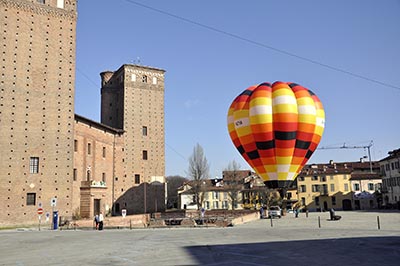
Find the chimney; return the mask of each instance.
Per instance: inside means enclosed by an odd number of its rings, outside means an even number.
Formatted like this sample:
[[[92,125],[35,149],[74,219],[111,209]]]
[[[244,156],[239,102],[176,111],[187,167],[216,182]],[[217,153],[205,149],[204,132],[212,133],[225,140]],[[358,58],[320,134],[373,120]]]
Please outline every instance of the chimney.
[[[102,86],[105,86],[111,78],[113,76],[114,72],[110,71],[105,71],[100,73],[101,78],[101,82]]]

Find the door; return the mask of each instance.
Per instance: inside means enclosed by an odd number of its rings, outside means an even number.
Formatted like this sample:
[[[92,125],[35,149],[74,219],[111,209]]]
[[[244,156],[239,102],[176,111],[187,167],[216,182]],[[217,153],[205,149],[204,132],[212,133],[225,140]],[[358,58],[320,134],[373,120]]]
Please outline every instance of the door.
[[[325,200],[323,206],[324,204],[324,210],[328,210],[328,205],[326,201]]]
[[[342,201],[342,206],[343,210],[352,210],[352,206],[351,201],[352,200],[346,199]]]
[[[94,199],[94,215],[98,214],[97,215],[100,213],[100,201],[102,200],[98,199]]]

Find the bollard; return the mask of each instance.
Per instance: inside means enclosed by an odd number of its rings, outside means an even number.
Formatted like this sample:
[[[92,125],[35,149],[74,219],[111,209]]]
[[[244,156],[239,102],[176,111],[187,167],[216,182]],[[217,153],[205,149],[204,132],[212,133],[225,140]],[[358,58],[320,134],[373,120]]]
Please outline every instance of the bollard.
[[[318,216],[318,225],[320,229],[321,227],[320,216]]]
[[[377,216],[377,220],[378,230],[380,230],[380,220],[379,216]]]
[[[272,228],[273,226],[272,215],[271,217],[270,215],[270,222]]]

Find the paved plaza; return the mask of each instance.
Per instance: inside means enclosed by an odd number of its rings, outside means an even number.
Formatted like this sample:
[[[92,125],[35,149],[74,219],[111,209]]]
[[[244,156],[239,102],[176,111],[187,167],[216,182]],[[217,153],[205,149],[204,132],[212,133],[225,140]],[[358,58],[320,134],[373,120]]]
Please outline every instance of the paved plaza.
[[[0,231],[0,265],[147,265],[297,265],[381,265],[400,265],[400,212],[338,212],[343,218],[339,221],[328,221],[329,213],[310,213],[308,219],[302,212],[298,219],[291,214],[279,219],[268,220],[268,219],[254,221],[246,224],[225,228],[175,228],[106,230],[102,231],[80,230],[57,231],[30,229],[6,230]],[[380,228],[378,230],[378,215]]]

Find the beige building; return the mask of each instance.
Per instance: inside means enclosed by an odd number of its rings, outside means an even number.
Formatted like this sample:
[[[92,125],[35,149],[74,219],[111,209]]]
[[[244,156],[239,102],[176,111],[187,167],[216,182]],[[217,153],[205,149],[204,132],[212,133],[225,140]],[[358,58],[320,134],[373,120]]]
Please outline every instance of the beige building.
[[[101,123],[74,114],[76,20],[77,16],[76,0],[0,0],[1,49],[0,104],[0,165],[3,170],[0,175],[0,225],[37,223],[38,219],[37,211],[40,206],[46,214],[56,210],[63,217],[92,217],[97,212],[119,215],[124,208],[129,213],[159,211],[165,208],[164,186],[140,186],[145,182],[163,183],[165,172],[164,137],[164,70],[138,65],[124,65],[115,72],[102,72]],[[149,203],[149,196],[162,195],[162,199]]]
[[[236,205],[233,201],[230,195],[233,191],[228,189],[224,185],[224,181],[221,179],[208,179],[201,181],[203,182],[202,191],[198,194],[202,198],[201,203],[201,207],[207,210],[219,210],[223,209],[228,210],[232,210],[232,204],[235,204],[234,209],[243,209],[242,201],[242,197],[241,190],[239,190],[235,199],[236,201]],[[195,201],[195,194],[192,188],[192,182],[190,181],[184,184],[178,191],[179,201],[179,207],[182,209],[188,209],[197,210],[197,205]]]
[[[388,152],[388,156],[381,160],[380,159],[380,163],[383,186],[382,185],[383,198],[383,203],[386,208],[396,208],[400,209],[400,149],[399,149]]]

